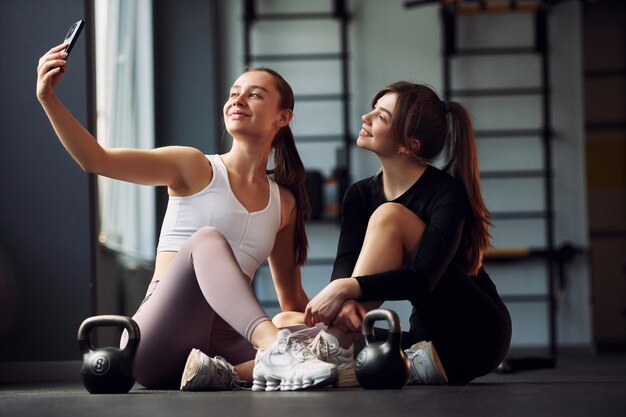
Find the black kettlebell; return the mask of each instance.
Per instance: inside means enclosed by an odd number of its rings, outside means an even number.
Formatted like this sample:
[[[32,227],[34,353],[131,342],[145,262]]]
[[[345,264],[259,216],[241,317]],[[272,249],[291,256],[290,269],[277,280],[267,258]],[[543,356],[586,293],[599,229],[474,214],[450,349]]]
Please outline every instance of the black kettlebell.
[[[80,326],[78,332],[78,343],[83,356],[81,371],[84,386],[91,394],[108,393],[128,393],[135,382],[133,371],[133,361],[140,338],[139,326],[130,317],[114,315],[103,315],[88,318]],[[109,327],[116,326],[124,327],[128,332],[128,343],[124,349],[113,347],[105,347],[94,349],[89,336],[91,329],[98,327]]]
[[[403,387],[409,378],[410,368],[409,359],[401,348],[401,335],[400,320],[394,311],[387,309],[378,309],[367,312],[363,322],[363,335],[365,336],[366,346],[357,356],[355,367],[357,380],[365,389],[394,389]],[[389,331],[387,340],[383,342],[374,340],[373,325],[376,320],[386,320],[389,324]]]

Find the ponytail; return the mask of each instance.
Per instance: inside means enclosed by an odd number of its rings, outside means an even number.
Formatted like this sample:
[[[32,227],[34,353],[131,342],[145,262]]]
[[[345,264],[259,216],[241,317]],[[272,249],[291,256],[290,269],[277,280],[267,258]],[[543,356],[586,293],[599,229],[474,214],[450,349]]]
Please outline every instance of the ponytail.
[[[280,130],[276,136],[273,143],[274,154],[273,158],[274,168],[267,173],[273,173],[274,179],[277,183],[286,187],[291,191],[295,198],[296,207],[295,214],[295,225],[294,246],[296,254],[296,261],[299,265],[303,265],[307,259],[308,245],[308,241],[305,228],[305,220],[310,218],[311,210],[305,184],[306,176],[306,171],[297,151],[293,134],[288,124]]]
[[[484,203],[480,189],[480,176],[474,135],[470,117],[466,109],[459,103],[452,101],[446,106],[449,110],[448,161],[443,170],[461,181],[465,187],[472,215],[467,218],[464,226],[468,243],[468,273],[473,276],[478,273],[482,265],[484,253],[490,245],[490,237],[488,229],[491,216]]]

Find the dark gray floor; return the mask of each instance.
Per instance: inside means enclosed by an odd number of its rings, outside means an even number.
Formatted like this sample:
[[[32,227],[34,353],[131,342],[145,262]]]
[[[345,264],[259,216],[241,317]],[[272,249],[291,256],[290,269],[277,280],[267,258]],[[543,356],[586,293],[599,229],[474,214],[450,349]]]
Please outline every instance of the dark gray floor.
[[[144,417],[165,416],[185,417],[190,416],[292,416],[296,417],[323,416],[420,416],[522,416],[526,417],[555,416],[575,417],[580,416],[626,416],[626,354],[593,355],[584,351],[560,353],[557,367],[553,369],[526,371],[509,374],[493,373],[462,386],[411,386],[400,390],[374,391],[359,389],[333,389],[299,392],[277,393],[225,392],[186,393],[174,391],[150,391],[137,386],[127,395],[90,395],[77,383],[29,384],[0,385],[0,416],[61,416],[65,417],[130,416]]]

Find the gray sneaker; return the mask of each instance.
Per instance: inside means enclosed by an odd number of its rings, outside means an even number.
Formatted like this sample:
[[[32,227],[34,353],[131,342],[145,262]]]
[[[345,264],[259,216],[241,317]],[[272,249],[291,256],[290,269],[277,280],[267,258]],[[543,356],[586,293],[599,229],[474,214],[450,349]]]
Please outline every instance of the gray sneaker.
[[[189,355],[182,375],[180,389],[182,391],[232,390],[236,390],[245,389],[247,383],[240,379],[233,366],[220,356],[210,357],[197,349],[192,349]]]
[[[444,384],[448,382],[447,376],[433,344],[429,341],[423,341],[415,344],[405,351],[410,361],[411,366],[408,384]]]
[[[253,391],[286,391],[299,390],[335,384],[338,378],[336,366],[319,360],[313,354],[304,344],[301,339],[302,335],[291,333],[288,329],[283,329],[278,332],[277,340],[264,351],[258,350],[256,355],[253,373]]]

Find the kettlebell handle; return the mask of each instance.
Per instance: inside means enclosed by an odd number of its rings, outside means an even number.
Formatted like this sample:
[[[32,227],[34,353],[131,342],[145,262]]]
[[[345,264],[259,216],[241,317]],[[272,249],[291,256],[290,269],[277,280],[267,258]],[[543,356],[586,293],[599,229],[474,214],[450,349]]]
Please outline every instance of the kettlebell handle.
[[[128,351],[133,352],[139,343],[140,331],[136,322],[130,317],[118,315],[101,315],[90,317],[83,321],[78,330],[78,339],[79,347],[82,353],[85,354],[94,349],[89,336],[91,330],[96,327],[124,327],[128,333],[128,341],[126,346],[123,351]]]
[[[364,318],[362,330],[367,343],[372,343],[376,341],[373,332],[373,326],[375,321],[380,320],[386,320],[389,324],[389,333],[401,333],[400,319],[395,311],[388,309],[376,309],[367,313]]]

